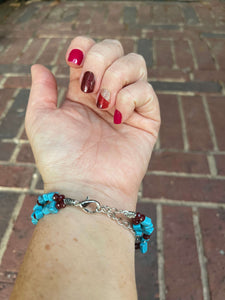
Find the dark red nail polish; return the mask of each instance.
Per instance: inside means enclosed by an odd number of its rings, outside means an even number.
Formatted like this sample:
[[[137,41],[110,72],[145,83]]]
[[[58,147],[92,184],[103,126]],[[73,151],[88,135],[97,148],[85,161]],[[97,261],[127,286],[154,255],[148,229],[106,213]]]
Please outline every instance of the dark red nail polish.
[[[98,97],[97,103],[97,107],[101,109],[103,109],[108,108],[110,99],[110,92],[106,89],[102,89],[101,92]]]
[[[122,114],[117,110],[115,110],[114,117],[114,124],[120,124],[122,120]]]
[[[93,73],[89,71],[88,71],[84,74],[81,85],[81,90],[85,93],[89,93],[93,92],[95,84],[95,78]]]
[[[71,50],[71,51],[68,58],[68,62],[71,62],[78,65],[81,65],[84,56],[82,51],[78,49],[75,49]]]

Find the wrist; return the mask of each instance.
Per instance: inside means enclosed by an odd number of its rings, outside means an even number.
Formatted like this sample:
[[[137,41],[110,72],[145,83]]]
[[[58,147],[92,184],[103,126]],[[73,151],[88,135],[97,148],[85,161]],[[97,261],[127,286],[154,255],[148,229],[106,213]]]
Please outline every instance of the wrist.
[[[81,182],[77,184],[65,182],[61,182],[59,183],[44,183],[44,193],[55,192],[65,195],[65,197],[82,201],[87,198],[97,200],[100,204],[105,205],[119,209],[135,211],[136,209],[137,197],[137,193],[135,193],[128,195],[122,191],[118,189],[112,187],[94,184],[94,185],[89,184]]]

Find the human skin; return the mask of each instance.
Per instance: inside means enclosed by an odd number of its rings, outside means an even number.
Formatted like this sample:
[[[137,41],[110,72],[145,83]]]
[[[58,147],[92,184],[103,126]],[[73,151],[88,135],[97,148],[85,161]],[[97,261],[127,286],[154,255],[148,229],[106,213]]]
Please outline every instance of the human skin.
[[[160,125],[160,114],[158,100],[151,85],[147,81],[147,70],[143,57],[133,52],[125,56],[122,45],[117,40],[107,40],[97,43],[86,37],[76,37],[71,43],[66,54],[66,61],[70,68],[70,80],[66,98],[61,107],[57,109],[57,88],[55,78],[44,66],[36,65],[32,67],[32,84],[25,121],[26,130],[34,155],[36,163],[44,181],[44,192],[57,192],[74,199],[83,200],[87,197],[98,200],[102,205],[135,211],[139,187],[147,169],[152,151],[157,138]],[[131,233],[106,216],[98,214],[89,215],[77,208],[67,207],[54,215],[49,215],[40,220],[35,229],[22,264],[10,299],[137,299],[134,264],[134,237]],[[82,77],[87,70],[93,72],[95,77],[94,91],[85,94],[81,89]],[[107,89],[111,95],[108,108],[98,108],[96,104],[101,88]],[[85,56],[80,65],[68,61],[71,49],[80,49]],[[122,114],[122,124],[113,124],[113,118],[116,109]]]

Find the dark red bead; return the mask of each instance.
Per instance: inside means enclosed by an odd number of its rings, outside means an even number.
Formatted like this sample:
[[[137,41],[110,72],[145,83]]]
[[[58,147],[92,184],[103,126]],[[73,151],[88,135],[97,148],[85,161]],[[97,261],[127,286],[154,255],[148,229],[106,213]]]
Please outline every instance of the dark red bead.
[[[53,196],[53,200],[57,201],[59,199],[59,195],[58,194],[54,194]]]
[[[37,220],[36,215],[34,213],[33,217]]]
[[[59,200],[64,200],[65,198],[65,196],[63,195],[59,195]]]
[[[65,208],[66,206],[66,204],[65,203],[61,203],[61,208]]]
[[[140,220],[135,218],[132,220],[132,222],[134,225],[138,225],[140,222]]]
[[[137,212],[135,217],[136,219],[140,219],[141,215],[139,212]]]
[[[143,238],[146,239],[150,239],[150,236],[152,235],[149,235],[143,234]]]
[[[61,207],[61,205],[62,204],[58,203],[54,206],[58,209],[62,208]]]
[[[145,215],[142,214],[140,218],[140,220],[142,223],[145,219]]]
[[[140,243],[135,243],[135,249],[140,249]]]

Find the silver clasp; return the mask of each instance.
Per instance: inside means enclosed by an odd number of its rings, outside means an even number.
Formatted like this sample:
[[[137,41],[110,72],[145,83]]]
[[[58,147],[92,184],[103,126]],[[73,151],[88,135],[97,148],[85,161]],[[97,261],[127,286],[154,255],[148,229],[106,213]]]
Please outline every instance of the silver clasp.
[[[91,199],[89,200],[87,196],[87,199],[79,203],[79,205],[85,212],[89,213],[93,214],[91,213],[96,213],[101,211],[101,206],[99,202],[95,200],[91,200]],[[90,204],[91,204],[94,203],[95,205],[95,210],[94,208],[91,210],[85,207],[88,206]]]

